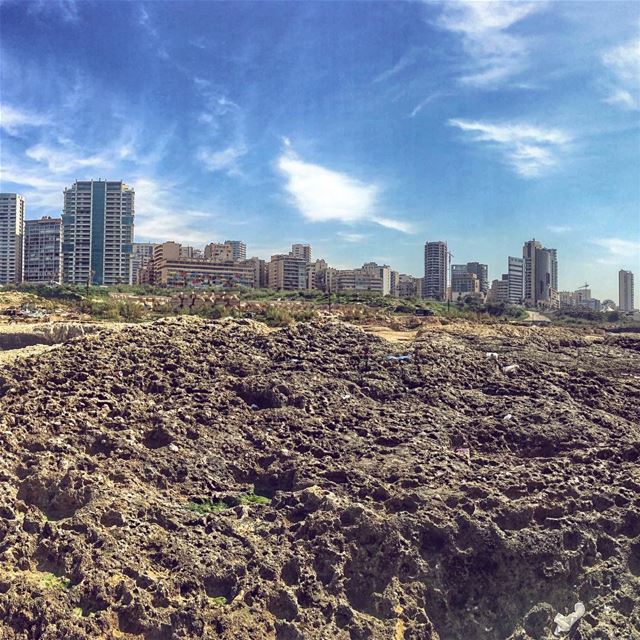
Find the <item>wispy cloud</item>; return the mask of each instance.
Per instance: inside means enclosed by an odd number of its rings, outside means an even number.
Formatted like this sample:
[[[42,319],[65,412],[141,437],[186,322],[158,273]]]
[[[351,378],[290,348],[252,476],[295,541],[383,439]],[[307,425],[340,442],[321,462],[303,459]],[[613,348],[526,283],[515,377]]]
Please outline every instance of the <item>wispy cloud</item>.
[[[413,109],[409,115],[410,119],[414,117],[423,110],[423,108],[435,100],[441,97],[448,95],[446,92],[436,91],[428,96],[423,100]]]
[[[40,113],[35,113],[27,111],[2,103],[0,106],[0,129],[11,135],[19,135],[22,129],[28,128],[39,127],[49,123],[50,119],[48,115]]]
[[[210,241],[210,234],[203,230],[202,217],[214,217],[210,213],[192,210],[181,210],[180,215],[176,215],[175,199],[178,192],[175,185],[164,179],[160,181],[152,177],[144,176],[138,176],[132,181],[135,191],[137,213],[135,223],[136,238],[152,242],[165,241],[169,238],[178,242],[198,244]]]
[[[609,254],[598,259],[598,263],[624,266],[629,263],[629,266],[633,260],[637,264],[640,253],[640,241],[624,239],[613,237],[603,238],[594,240],[593,243],[605,249]]]
[[[320,222],[337,221],[348,224],[368,221],[399,230],[403,230],[404,223],[381,217],[379,213],[378,198],[381,189],[376,184],[368,184],[346,174],[315,164],[303,161],[293,150],[289,141],[285,139],[285,149],[277,161],[277,167],[286,180],[285,187],[294,205],[305,218],[312,222]]]
[[[372,221],[384,227],[405,233],[411,233],[413,228],[411,224],[400,220],[385,217],[377,216],[372,217]]]
[[[566,225],[548,225],[547,228],[548,231],[555,234],[562,234],[567,233],[573,230],[573,227]]]
[[[401,73],[404,70],[417,63],[425,50],[423,47],[411,47],[407,52],[403,54],[393,66],[384,71],[374,78],[373,83],[378,83],[386,81]]]
[[[222,150],[213,152],[202,147],[198,152],[198,157],[209,171],[216,172],[223,172],[231,176],[237,176],[241,175],[238,160],[247,153],[247,146],[242,142],[235,145],[231,145]]]
[[[610,93],[605,102],[628,109],[640,109],[640,38],[635,38],[605,52],[602,56],[602,61],[612,75],[608,82]]]
[[[336,235],[342,240],[346,242],[353,243],[358,243],[363,241],[366,237],[364,234],[354,233],[338,232]]]
[[[529,54],[529,46],[525,38],[508,32],[511,27],[544,8],[547,2],[506,2],[498,0],[459,0],[455,2],[443,2],[443,10],[437,22],[439,26],[460,35],[462,39],[462,44],[469,57],[469,72],[464,73],[459,80],[466,84],[483,87],[500,84],[520,72],[526,67]]]
[[[111,164],[110,159],[105,156],[97,154],[83,157],[82,151],[76,148],[69,150],[60,147],[56,147],[45,144],[37,144],[25,150],[25,156],[37,162],[46,164],[50,173],[57,175],[64,174],[75,169],[88,167],[103,168],[109,168]]]
[[[559,164],[561,154],[566,151],[573,138],[566,132],[558,129],[543,128],[519,123],[508,123],[496,124],[484,122],[458,119],[450,119],[449,124],[458,128],[470,135],[472,141],[486,143],[495,148],[500,152],[506,162],[518,175],[528,178],[532,178],[540,176]]]
[[[78,5],[76,0],[37,0],[29,4],[29,13],[34,14],[43,14],[48,16],[50,14],[56,14],[61,17],[64,22],[71,23],[77,23],[79,19],[78,10]]]

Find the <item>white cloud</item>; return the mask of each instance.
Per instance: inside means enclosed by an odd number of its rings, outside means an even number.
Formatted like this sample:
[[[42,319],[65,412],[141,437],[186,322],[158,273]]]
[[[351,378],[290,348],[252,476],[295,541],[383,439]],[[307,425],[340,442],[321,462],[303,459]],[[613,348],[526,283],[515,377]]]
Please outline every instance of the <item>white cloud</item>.
[[[637,264],[640,254],[640,241],[611,237],[609,238],[594,239],[593,243],[607,250],[608,255],[597,260],[602,264],[612,264],[621,265],[634,260]]]
[[[555,234],[560,234],[567,233],[573,230],[572,226],[566,225],[548,225],[547,228],[548,231]]]
[[[440,97],[444,96],[449,94],[443,92],[438,91],[433,93],[428,96],[413,109],[409,116],[411,118],[415,117],[423,108],[433,101]]]
[[[438,22],[439,26],[461,35],[463,46],[470,58],[470,72],[460,78],[463,83],[478,86],[489,86],[498,84],[523,70],[526,66],[528,55],[528,43],[523,37],[506,33],[514,25],[544,8],[547,2],[506,2],[499,0],[459,0],[455,2],[445,2]]]
[[[389,228],[406,231],[407,224],[398,221],[380,217],[378,213],[378,198],[380,190],[377,185],[365,183],[346,174],[301,160],[290,147],[286,147],[284,153],[278,158],[277,167],[286,180],[286,189],[296,207],[305,218],[312,222],[337,221],[348,224],[371,221]]]
[[[609,70],[612,77],[610,83],[610,95],[605,101],[611,104],[630,109],[640,108],[640,38],[635,38],[626,43],[606,51],[602,56],[602,62]]]
[[[158,242],[170,240],[184,243],[201,244],[210,240],[210,234],[201,230],[203,217],[216,217],[208,212],[179,209],[173,204],[176,196],[179,191],[174,184],[170,184],[165,180],[159,181],[151,177],[139,176],[130,182],[135,189],[136,207],[135,231],[136,239]]]
[[[338,232],[337,235],[340,239],[346,242],[353,243],[358,243],[365,239],[366,235],[357,233],[352,233]]]
[[[561,153],[566,150],[572,140],[570,135],[562,130],[542,128],[525,124],[513,123],[496,124],[458,119],[450,119],[448,123],[472,135],[472,141],[489,143],[499,150],[505,160],[517,174],[528,178],[540,176],[559,163]]]
[[[49,123],[49,117],[43,114],[39,114],[18,109],[7,104],[2,103],[0,106],[0,129],[2,129],[11,135],[19,135],[21,129],[26,128],[40,127]]]
[[[37,162],[46,164],[50,172],[55,175],[64,174],[77,168],[90,167],[99,167],[107,169],[111,166],[111,162],[107,157],[96,154],[91,156],[82,157],[80,150],[69,150],[44,144],[37,144],[25,150],[26,156]]]
[[[377,186],[364,183],[345,174],[300,160],[294,152],[288,150],[278,158],[277,166],[287,180],[286,188],[296,206],[305,218],[313,222],[336,220],[347,223],[352,223],[369,219],[375,214],[376,202],[379,190]]]
[[[412,226],[408,223],[399,220],[383,217],[377,216],[372,217],[372,221],[384,227],[405,233],[410,233],[412,230]]]
[[[373,83],[377,83],[385,81],[397,75],[407,68],[411,66],[417,62],[424,50],[424,48],[418,47],[411,47],[406,53],[402,55],[398,61],[394,65],[377,76],[373,81]]]
[[[205,166],[209,171],[216,172],[220,171],[225,172],[229,175],[240,175],[240,170],[238,164],[238,160],[248,152],[245,144],[242,142],[236,145],[232,145],[220,151],[212,152],[202,147],[198,152],[198,158]]]

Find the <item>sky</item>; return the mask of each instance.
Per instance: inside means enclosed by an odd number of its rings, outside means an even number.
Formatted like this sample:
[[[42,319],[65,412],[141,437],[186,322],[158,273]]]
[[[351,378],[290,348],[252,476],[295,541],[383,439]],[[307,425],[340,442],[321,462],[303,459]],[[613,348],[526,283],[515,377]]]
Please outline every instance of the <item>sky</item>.
[[[618,269],[636,272],[636,301],[640,300],[640,2],[399,2],[100,2],[64,0],[0,0],[0,190],[24,194],[29,218],[61,214],[63,189],[79,179],[123,180],[136,189],[136,241],[177,241],[195,246],[236,238],[247,242],[249,255],[264,257],[287,251],[293,242],[311,243],[314,256],[344,269],[372,260],[417,276],[422,274],[424,241],[447,240],[453,263],[487,262],[491,280],[506,271],[508,255],[521,256],[523,242],[533,238],[558,251],[560,290],[573,290],[588,282],[596,298],[617,300]]]

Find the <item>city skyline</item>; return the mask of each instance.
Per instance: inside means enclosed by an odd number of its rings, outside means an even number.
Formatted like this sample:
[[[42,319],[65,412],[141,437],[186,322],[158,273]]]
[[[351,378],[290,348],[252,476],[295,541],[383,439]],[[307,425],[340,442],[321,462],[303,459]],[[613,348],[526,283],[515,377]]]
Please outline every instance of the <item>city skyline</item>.
[[[519,256],[523,241],[534,237],[560,254],[560,289],[573,290],[588,281],[596,297],[616,299],[618,270],[640,271],[640,212],[638,107],[640,103],[638,5],[633,3],[461,3],[208,4],[122,3],[66,2],[31,3],[2,1],[3,39],[0,52],[2,172],[0,190],[25,194],[28,219],[61,214],[63,189],[76,180],[122,179],[136,189],[136,241],[174,241],[200,245],[240,236],[260,258],[281,253],[292,243],[307,242],[331,264],[345,267],[376,261],[417,276],[422,272],[424,241],[447,241],[454,263],[487,262],[491,281],[507,270],[507,256]],[[102,28],[110,36],[95,43]]]

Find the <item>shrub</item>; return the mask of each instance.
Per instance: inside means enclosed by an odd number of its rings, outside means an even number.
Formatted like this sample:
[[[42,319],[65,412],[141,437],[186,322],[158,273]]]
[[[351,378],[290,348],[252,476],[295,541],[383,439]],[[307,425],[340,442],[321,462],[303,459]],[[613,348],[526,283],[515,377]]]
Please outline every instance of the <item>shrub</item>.
[[[187,503],[186,508],[190,511],[192,511],[200,514],[219,513],[228,507],[221,501],[213,501],[209,499],[206,499],[200,502],[191,501]]]

